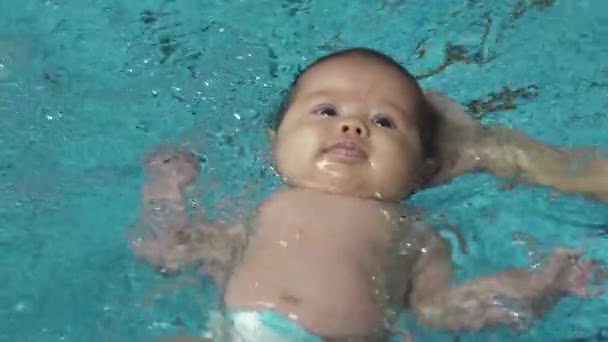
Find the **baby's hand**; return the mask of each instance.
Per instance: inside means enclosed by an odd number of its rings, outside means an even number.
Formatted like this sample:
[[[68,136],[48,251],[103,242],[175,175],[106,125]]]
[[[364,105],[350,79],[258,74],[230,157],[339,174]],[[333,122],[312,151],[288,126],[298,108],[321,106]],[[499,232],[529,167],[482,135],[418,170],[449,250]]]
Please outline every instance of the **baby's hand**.
[[[179,189],[183,189],[190,184],[198,175],[200,171],[200,163],[198,158],[190,151],[166,145],[161,145],[145,157],[145,171],[148,182],[157,183],[172,184],[177,185]]]
[[[541,275],[548,282],[550,287],[566,294],[573,295],[584,298],[598,296],[604,293],[604,289],[593,290],[589,289],[589,285],[601,285],[601,281],[593,281],[598,271],[597,267],[599,263],[598,260],[590,259],[581,260],[580,255],[580,251],[576,250],[560,249],[556,249],[550,256],[547,264],[542,270]]]

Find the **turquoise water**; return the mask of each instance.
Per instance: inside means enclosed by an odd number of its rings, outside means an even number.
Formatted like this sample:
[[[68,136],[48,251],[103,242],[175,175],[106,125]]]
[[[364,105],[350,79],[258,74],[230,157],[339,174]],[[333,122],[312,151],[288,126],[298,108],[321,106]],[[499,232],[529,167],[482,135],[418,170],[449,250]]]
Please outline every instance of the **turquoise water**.
[[[0,231],[2,282],[0,294],[0,341],[150,341],[154,336],[199,332],[216,289],[205,283],[165,280],[133,260],[125,242],[125,232],[136,216],[142,155],[160,142],[188,143],[207,157],[196,203],[204,206],[224,195],[246,206],[277,183],[260,157],[265,147],[263,120],[277,105],[279,91],[285,87],[298,68],[330,50],[356,45],[381,49],[397,58],[422,79],[423,86],[438,89],[466,104],[493,98],[496,111],[480,112],[469,106],[482,120],[516,127],[545,142],[563,145],[608,146],[608,3],[600,0],[567,1],[391,0],[274,1],[266,0],[80,1],[5,0],[0,3]],[[416,195],[415,202],[433,214],[442,215],[464,230],[472,254],[455,256],[461,277],[492,272],[500,268],[526,264],[526,249],[513,244],[512,234],[526,231],[544,247],[585,245],[590,254],[607,261],[608,208],[575,196],[554,196],[549,190],[520,187],[504,193],[498,180],[484,175],[473,175]],[[566,300],[527,333],[503,331],[461,336],[461,341],[608,341],[607,296],[588,301]],[[419,340],[452,341],[452,337],[413,328]],[[445,46],[454,46],[448,59]],[[218,207],[219,215],[233,210]],[[506,100],[515,106],[499,107]]]

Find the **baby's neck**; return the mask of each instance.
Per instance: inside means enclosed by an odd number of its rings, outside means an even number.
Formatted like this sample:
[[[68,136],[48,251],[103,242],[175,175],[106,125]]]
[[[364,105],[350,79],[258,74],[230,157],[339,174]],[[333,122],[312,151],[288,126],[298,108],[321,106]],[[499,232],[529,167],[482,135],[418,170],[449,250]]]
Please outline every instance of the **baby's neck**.
[[[300,191],[304,193],[309,192],[309,193],[324,194],[331,196],[336,196],[340,198],[344,198],[359,199],[357,200],[376,202],[380,204],[391,205],[399,205],[401,201],[382,198],[381,194],[373,194],[357,193],[350,191],[341,189],[324,187],[318,186],[307,186],[288,184],[288,183],[283,187],[278,190],[281,191]]]

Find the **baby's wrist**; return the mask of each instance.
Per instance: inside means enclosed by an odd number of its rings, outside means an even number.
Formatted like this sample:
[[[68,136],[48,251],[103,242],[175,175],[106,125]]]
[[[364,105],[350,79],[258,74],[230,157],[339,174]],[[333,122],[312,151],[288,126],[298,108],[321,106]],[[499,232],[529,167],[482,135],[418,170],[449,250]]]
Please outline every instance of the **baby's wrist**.
[[[560,282],[560,271],[554,267],[551,267],[551,265],[547,265],[538,272],[533,274],[532,283],[538,293],[542,296],[547,296],[560,297],[566,295],[569,289]]]
[[[160,199],[174,201],[181,201],[183,198],[185,190],[183,186],[176,182],[169,180],[159,180],[145,184],[143,190],[143,198],[145,202]]]

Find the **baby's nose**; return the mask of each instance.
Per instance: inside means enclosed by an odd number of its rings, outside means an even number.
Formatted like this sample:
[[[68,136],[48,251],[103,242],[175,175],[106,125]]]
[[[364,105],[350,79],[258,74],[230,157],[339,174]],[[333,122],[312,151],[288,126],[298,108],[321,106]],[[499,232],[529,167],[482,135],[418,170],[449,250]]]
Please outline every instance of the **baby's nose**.
[[[340,125],[340,129],[341,133],[346,134],[353,134],[363,138],[368,136],[369,132],[368,127],[361,120],[355,119],[348,119],[343,121]]]

